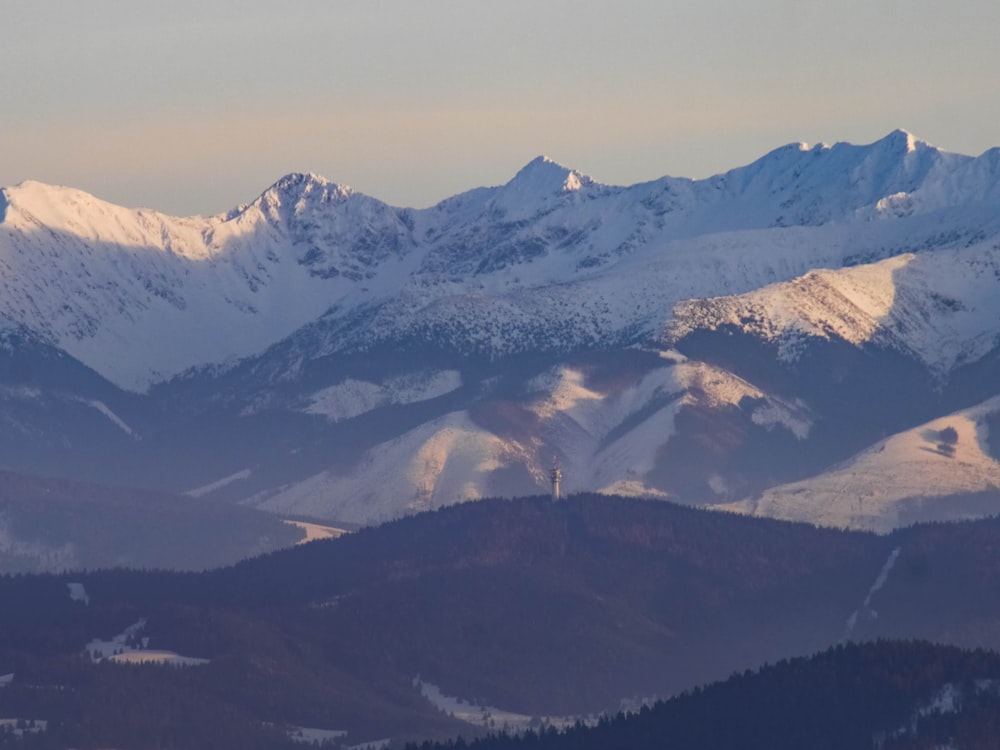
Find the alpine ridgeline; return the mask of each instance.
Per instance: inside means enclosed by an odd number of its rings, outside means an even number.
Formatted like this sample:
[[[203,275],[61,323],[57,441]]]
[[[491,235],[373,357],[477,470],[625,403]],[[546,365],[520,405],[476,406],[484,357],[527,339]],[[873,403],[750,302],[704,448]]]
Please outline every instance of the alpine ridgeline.
[[[780,517],[884,530],[916,520],[980,515],[1000,509],[1000,439],[990,435],[1000,416],[1000,148],[975,158],[945,152],[898,130],[872,145],[788,145],[742,168],[699,181],[669,177],[628,187],[606,186],[540,156],[502,186],[469,191],[422,210],[395,208],[314,175],[289,174],[252,202],[219,216],[182,218],[110,205],[79,191],[29,182],[0,192],[0,446],[10,468],[214,496],[278,512],[365,523],[481,496],[544,493],[553,458],[563,467],[564,489],[658,496]]]

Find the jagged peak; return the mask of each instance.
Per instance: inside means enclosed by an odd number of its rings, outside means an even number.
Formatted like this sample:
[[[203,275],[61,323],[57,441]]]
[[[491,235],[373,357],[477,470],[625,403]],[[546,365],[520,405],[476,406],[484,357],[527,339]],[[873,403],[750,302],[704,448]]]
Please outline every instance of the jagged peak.
[[[344,201],[357,193],[349,186],[333,182],[322,176],[312,172],[293,172],[283,176],[266,189],[252,202],[239,205],[224,215],[224,220],[232,220],[243,214],[250,208],[255,206],[262,209],[268,207],[273,208],[284,205],[295,205],[305,201],[323,203],[334,203]]]
[[[595,183],[592,179],[576,170],[570,169],[543,155],[537,157],[524,166],[504,187],[539,193],[554,193],[575,191]]]
[[[896,129],[872,143],[861,145],[848,142],[839,142],[832,146],[822,142],[811,145],[805,142],[790,143],[772,150],[748,166],[753,167],[785,160],[796,160],[806,153],[823,154],[848,151],[859,152],[877,152],[896,156],[920,151],[939,152],[937,148],[928,142],[903,129]],[[738,167],[730,172],[741,172],[745,167]]]
[[[844,141],[829,145],[821,142],[811,146],[806,142],[793,143],[774,149],[749,165],[731,170],[720,177],[728,179],[735,178],[743,183],[763,176],[767,179],[775,179],[782,175],[791,177],[796,183],[809,173],[821,181],[830,181],[836,173],[844,174],[865,164],[864,168],[888,175],[901,168],[912,178],[918,173],[925,175],[937,163],[942,152],[931,144],[902,129],[896,129],[876,141],[861,145]]]
[[[919,150],[926,149],[937,150],[933,145],[919,138],[912,133],[903,129],[895,129],[881,139],[870,145],[873,147],[882,147],[894,153],[911,153]]]
[[[328,198],[334,196],[345,198],[353,194],[354,190],[349,186],[333,182],[322,176],[311,172],[293,172],[282,177],[263,192],[262,196],[273,195],[289,196],[293,195],[299,198],[315,191]]]
[[[904,129],[897,128],[881,138],[871,143],[859,145],[849,142],[839,142],[833,146],[825,143],[818,143],[811,146],[804,142],[786,145],[770,153],[775,154],[787,151],[810,151],[819,152],[845,148],[868,150],[876,149],[893,153],[900,153],[904,154],[926,149],[938,151],[936,147],[927,141]]]
[[[293,172],[285,175],[275,182],[268,190],[283,191],[293,189],[299,187],[314,187],[312,186],[324,187],[333,184],[332,182],[323,176],[312,172]]]

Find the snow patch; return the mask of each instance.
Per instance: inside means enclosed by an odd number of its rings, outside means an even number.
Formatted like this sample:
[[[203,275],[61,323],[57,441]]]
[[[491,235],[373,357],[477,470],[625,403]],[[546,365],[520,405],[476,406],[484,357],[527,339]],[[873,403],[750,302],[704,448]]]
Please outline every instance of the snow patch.
[[[462,384],[461,374],[453,369],[434,372],[419,372],[390,378],[381,384],[358,380],[349,379],[313,394],[305,411],[311,414],[323,415],[333,423],[352,418],[384,406],[409,404],[433,399],[459,389]]]
[[[141,439],[139,435],[104,403],[97,400],[80,400],[85,404],[97,410],[116,426],[124,432],[130,437],[136,440]]]
[[[872,597],[883,587],[901,552],[901,547],[896,547],[890,554],[872,585],[860,608],[852,613],[847,620],[846,626],[845,639],[849,638],[852,634],[860,617],[870,620],[878,617],[877,613],[871,606]]]
[[[620,479],[598,490],[599,494],[612,495],[617,495],[629,497],[644,497],[664,499],[670,497],[667,493],[655,488],[649,487],[639,480],[635,479]]]
[[[308,413],[322,415],[332,422],[349,419],[373,410],[388,403],[382,388],[376,383],[348,379],[340,383],[313,394],[309,406],[304,410]]]
[[[148,622],[143,617],[109,640],[94,639],[85,646],[85,653],[94,661],[106,660],[124,663],[138,664],[151,663],[179,666],[195,666],[210,663],[207,659],[184,656],[172,651],[147,649],[150,639],[140,635]]]
[[[662,359],[674,364],[680,364],[688,361],[687,357],[675,349],[670,349],[666,350],[662,350],[658,352],[658,356]]]
[[[86,645],[85,650],[94,661],[104,658],[109,658],[119,653],[135,649],[132,644],[140,642],[139,635],[146,626],[146,620],[143,618],[125,628],[122,632],[108,640],[94,639]]]
[[[126,651],[106,657],[110,661],[131,664],[162,664],[174,666],[198,666],[210,663],[208,659],[184,656],[172,651],[162,650],[149,650],[143,649]]]
[[[605,395],[584,387],[584,375],[581,371],[568,367],[559,367],[554,371],[538,377],[528,383],[529,390],[542,390],[547,394],[544,400],[538,401],[531,408],[540,419],[551,419],[557,412],[572,416],[575,411],[579,417],[591,406],[583,403],[588,401],[601,402],[605,400]]]
[[[598,720],[597,716],[531,716],[484,705],[454,697],[444,695],[438,686],[424,681],[418,677],[413,680],[414,687],[418,688],[423,696],[441,711],[463,722],[488,729],[517,733],[545,726],[550,726],[561,729],[575,725],[578,721],[593,726]]]
[[[90,598],[83,584],[78,582],[71,582],[66,584],[69,590],[69,595],[72,601],[77,601],[82,602],[88,606],[90,602]]]
[[[244,469],[205,485],[187,491],[182,494],[195,498],[204,496],[238,481],[244,481],[248,479],[252,473],[250,469]]]
[[[772,429],[777,426],[786,427],[799,441],[807,438],[813,423],[802,415],[807,413],[805,405],[801,401],[797,401],[795,408],[791,408],[783,402],[776,399],[768,398],[768,402],[762,406],[754,409],[751,416],[753,423]]]
[[[289,520],[285,519],[283,522],[287,524],[296,526],[305,532],[305,537],[297,542],[299,545],[323,539],[338,538],[349,532],[346,530],[334,527],[314,523]]]

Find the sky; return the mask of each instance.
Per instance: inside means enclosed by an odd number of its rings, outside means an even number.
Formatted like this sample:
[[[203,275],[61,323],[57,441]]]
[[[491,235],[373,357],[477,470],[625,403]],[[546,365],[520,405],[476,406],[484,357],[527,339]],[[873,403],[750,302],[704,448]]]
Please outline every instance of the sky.
[[[1000,45],[1000,4],[996,0],[904,1],[664,0],[482,0],[331,0],[259,1],[3,0],[0,39],[0,186],[31,179],[80,188],[112,202],[180,215],[217,213],[251,200],[287,172],[311,171],[395,205],[423,207],[472,187],[501,184],[540,153],[607,184],[630,184],[667,175],[700,178],[745,164],[788,142],[871,142],[900,127],[944,149],[975,155],[1000,143]]]

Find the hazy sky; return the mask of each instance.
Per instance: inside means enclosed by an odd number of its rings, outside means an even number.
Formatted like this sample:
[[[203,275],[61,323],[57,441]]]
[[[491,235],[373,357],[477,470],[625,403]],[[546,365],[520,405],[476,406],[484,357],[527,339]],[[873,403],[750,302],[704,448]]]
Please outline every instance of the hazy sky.
[[[744,164],[789,141],[869,143],[900,126],[947,150],[976,154],[1000,143],[1000,4],[993,0],[879,0],[823,2],[772,0],[619,0],[612,2],[545,0],[359,0],[231,1],[2,0],[0,19],[0,186],[31,179],[80,187],[113,202],[182,214],[219,212],[252,198],[286,172],[313,171],[397,205],[426,206],[463,189],[505,182],[535,155],[545,154],[603,182],[625,184],[669,175],[700,177]]]

